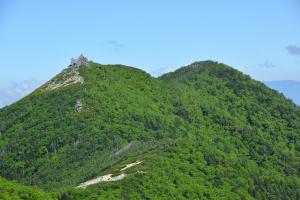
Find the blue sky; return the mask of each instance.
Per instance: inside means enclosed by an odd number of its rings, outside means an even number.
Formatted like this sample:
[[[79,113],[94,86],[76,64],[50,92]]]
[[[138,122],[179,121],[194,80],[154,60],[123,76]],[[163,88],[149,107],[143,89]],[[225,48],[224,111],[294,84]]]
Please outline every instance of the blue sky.
[[[57,0],[40,1],[36,0],[0,0],[0,87],[6,87],[13,82],[29,83],[31,79],[33,83],[42,82],[52,77],[68,65],[71,57],[76,57],[82,53],[90,59],[99,63],[119,63],[141,68],[154,75],[171,70],[195,61],[210,59],[228,64],[250,75],[257,80],[300,80],[300,0],[253,0],[249,1],[231,0],[224,1],[210,0],[205,1],[197,0],[153,0],[149,1],[133,0],[120,1],[112,0],[85,1]]]

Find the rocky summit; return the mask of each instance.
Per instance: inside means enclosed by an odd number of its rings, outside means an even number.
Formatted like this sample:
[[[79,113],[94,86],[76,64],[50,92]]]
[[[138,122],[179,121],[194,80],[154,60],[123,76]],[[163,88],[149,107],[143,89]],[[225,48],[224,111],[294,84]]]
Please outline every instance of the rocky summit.
[[[81,54],[77,59],[73,58],[71,60],[71,64],[68,66],[71,68],[78,68],[83,65],[87,65],[88,63],[88,59]]]

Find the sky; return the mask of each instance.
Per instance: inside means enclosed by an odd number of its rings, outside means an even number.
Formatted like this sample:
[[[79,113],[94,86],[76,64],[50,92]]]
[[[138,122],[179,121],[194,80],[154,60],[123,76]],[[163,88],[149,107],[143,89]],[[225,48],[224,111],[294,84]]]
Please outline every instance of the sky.
[[[0,88],[22,87],[30,88],[48,80],[68,66],[72,57],[78,57],[81,53],[90,59],[98,63],[123,64],[140,68],[155,76],[175,69],[195,61],[208,60],[213,60],[227,64],[243,72],[260,81],[283,80],[300,80],[300,0],[253,0],[249,1],[231,0],[222,1],[218,0],[153,0],[149,1],[133,0],[120,1],[112,0],[71,0],[46,0],[42,1],[34,0],[0,0]]]

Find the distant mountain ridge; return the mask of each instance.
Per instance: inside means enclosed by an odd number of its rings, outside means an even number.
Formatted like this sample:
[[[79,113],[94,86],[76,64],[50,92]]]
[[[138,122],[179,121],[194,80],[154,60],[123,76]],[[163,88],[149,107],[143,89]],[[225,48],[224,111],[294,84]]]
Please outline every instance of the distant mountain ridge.
[[[293,100],[296,104],[300,106],[300,81],[286,80],[280,80],[278,81],[265,81],[264,83],[271,88],[283,93],[285,96]]]

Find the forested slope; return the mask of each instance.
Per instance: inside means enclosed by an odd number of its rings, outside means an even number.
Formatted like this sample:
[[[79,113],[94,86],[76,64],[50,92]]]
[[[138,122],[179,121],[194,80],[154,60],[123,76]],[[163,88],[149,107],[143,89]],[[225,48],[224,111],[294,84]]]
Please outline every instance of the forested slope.
[[[70,69],[65,70],[51,81],[17,103],[0,110],[0,175],[32,185],[37,185],[47,190],[57,192],[59,199],[121,199],[221,199],[300,199],[299,157],[300,145],[300,109],[282,95],[236,70],[226,65],[211,61],[197,62],[157,78],[152,77],[141,70],[120,65],[102,65],[91,62],[86,66],[81,66],[76,73]],[[102,183],[82,189],[73,188],[86,180],[110,173],[118,175],[122,167],[141,159],[141,164],[125,171],[126,177],[120,181]],[[83,84],[76,80],[84,80]]]
[[[53,200],[57,198],[55,198],[40,189],[33,187],[26,186],[16,183],[17,182],[8,181],[0,177],[0,199],[3,200]]]

